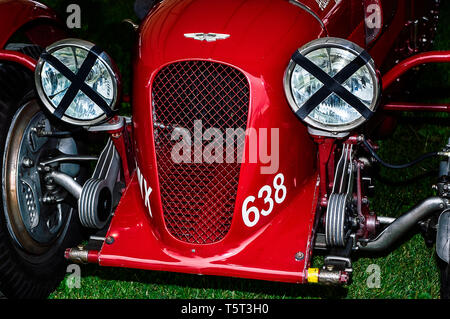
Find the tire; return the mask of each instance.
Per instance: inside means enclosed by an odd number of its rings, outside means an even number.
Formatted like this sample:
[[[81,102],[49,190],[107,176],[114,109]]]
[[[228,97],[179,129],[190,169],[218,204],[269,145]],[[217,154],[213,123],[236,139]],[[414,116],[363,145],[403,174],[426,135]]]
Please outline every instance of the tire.
[[[441,299],[450,299],[450,264],[443,262],[445,261],[439,260],[439,263],[441,275]]]
[[[1,175],[0,218],[0,291],[8,298],[34,299],[45,298],[56,288],[64,277],[67,265],[64,256],[65,249],[76,245],[83,240],[82,231],[75,208],[77,203],[73,199],[69,205],[66,199],[64,203],[46,206],[41,201],[42,196],[36,187],[28,186],[25,192],[25,180],[18,165],[22,147],[17,146],[17,141],[23,141],[23,145],[30,143],[32,133],[27,133],[32,121],[46,119],[46,115],[42,112],[34,93],[33,75],[21,67],[10,64],[0,64],[0,151],[2,163]],[[49,216],[58,215],[54,225],[50,222],[50,218],[44,223],[45,217],[42,212]],[[33,203],[28,206],[30,212],[28,223],[24,217],[24,206]],[[45,142],[40,150],[35,152],[42,154],[46,146],[55,142]],[[35,228],[26,228],[37,219],[39,220]],[[37,183],[29,184],[34,186],[40,183],[41,177],[36,177]],[[10,163],[17,156],[16,166]],[[28,189],[33,200],[28,201]],[[47,118],[44,123],[51,123]],[[40,144],[41,138],[36,138]],[[46,230],[45,235],[41,228]]]
[[[445,268],[446,269],[442,269],[441,274],[441,299],[450,299],[450,266],[448,263]]]

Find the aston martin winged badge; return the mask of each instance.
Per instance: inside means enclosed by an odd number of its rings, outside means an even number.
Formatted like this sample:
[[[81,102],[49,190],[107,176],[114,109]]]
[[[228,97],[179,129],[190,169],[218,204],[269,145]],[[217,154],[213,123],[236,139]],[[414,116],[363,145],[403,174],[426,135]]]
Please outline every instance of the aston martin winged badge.
[[[229,38],[230,36],[229,34],[211,33],[187,33],[183,35],[187,38],[189,38],[201,41],[213,42],[219,40],[223,40]]]

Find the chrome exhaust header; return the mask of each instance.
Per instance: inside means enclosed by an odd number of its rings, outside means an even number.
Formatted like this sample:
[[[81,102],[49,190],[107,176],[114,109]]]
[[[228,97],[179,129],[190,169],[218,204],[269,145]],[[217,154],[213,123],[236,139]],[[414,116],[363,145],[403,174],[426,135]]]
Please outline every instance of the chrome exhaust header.
[[[49,182],[57,184],[70,193],[74,198],[78,200],[78,212],[81,223],[84,227],[96,229],[102,229],[107,222],[112,212],[114,203],[114,188],[120,176],[121,160],[112,140],[109,139],[99,158],[92,177],[85,182],[82,187],[72,176],[50,169],[52,167],[42,165],[41,169],[47,172],[45,179]],[[65,156],[44,162],[44,164],[50,164],[62,160],[66,160]],[[82,157],[77,157],[76,160],[93,160],[98,157],[87,156]]]
[[[425,200],[400,217],[396,219],[385,228],[375,239],[368,242],[358,242],[358,249],[362,251],[382,252],[388,249],[419,222],[425,219],[434,213],[438,212],[442,212],[449,207],[449,203],[445,199],[438,197],[432,197]]]

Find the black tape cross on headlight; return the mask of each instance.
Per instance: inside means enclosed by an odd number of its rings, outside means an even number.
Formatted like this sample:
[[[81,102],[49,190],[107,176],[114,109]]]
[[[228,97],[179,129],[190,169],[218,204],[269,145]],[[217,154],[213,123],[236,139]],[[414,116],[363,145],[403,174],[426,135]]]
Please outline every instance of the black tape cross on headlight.
[[[292,57],[292,60],[307,71],[325,85],[320,89],[304,103],[296,113],[301,119],[305,119],[309,114],[333,92],[355,109],[366,119],[370,118],[374,113],[356,96],[347,90],[342,84],[372,59],[368,52],[364,50],[362,53],[333,77],[329,75],[299,52],[297,50]]]
[[[66,111],[77,95],[80,90],[104,111],[108,117],[113,116],[113,112],[110,107],[104,99],[88,85],[85,82],[87,77],[94,66],[99,56],[104,51],[97,46],[91,47],[91,49],[77,73],[75,74],[58,59],[47,52],[43,52],[41,56],[42,59],[51,65],[71,82],[71,83],[64,96],[53,114],[58,118],[61,119]]]

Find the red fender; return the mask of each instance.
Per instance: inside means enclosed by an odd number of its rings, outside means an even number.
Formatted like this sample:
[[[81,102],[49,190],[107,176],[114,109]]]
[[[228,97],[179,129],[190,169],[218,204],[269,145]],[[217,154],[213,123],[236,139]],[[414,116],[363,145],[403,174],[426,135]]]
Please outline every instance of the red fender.
[[[22,53],[6,50],[1,50],[0,48],[0,60],[12,62],[14,62],[22,65],[31,71],[34,72],[34,71],[36,67],[36,61],[30,57]]]
[[[34,43],[44,47],[64,37],[63,28],[55,13],[46,6],[37,2],[28,0],[0,0],[0,48],[4,48],[11,36],[24,26],[36,21],[27,29],[25,31],[26,36]]]

